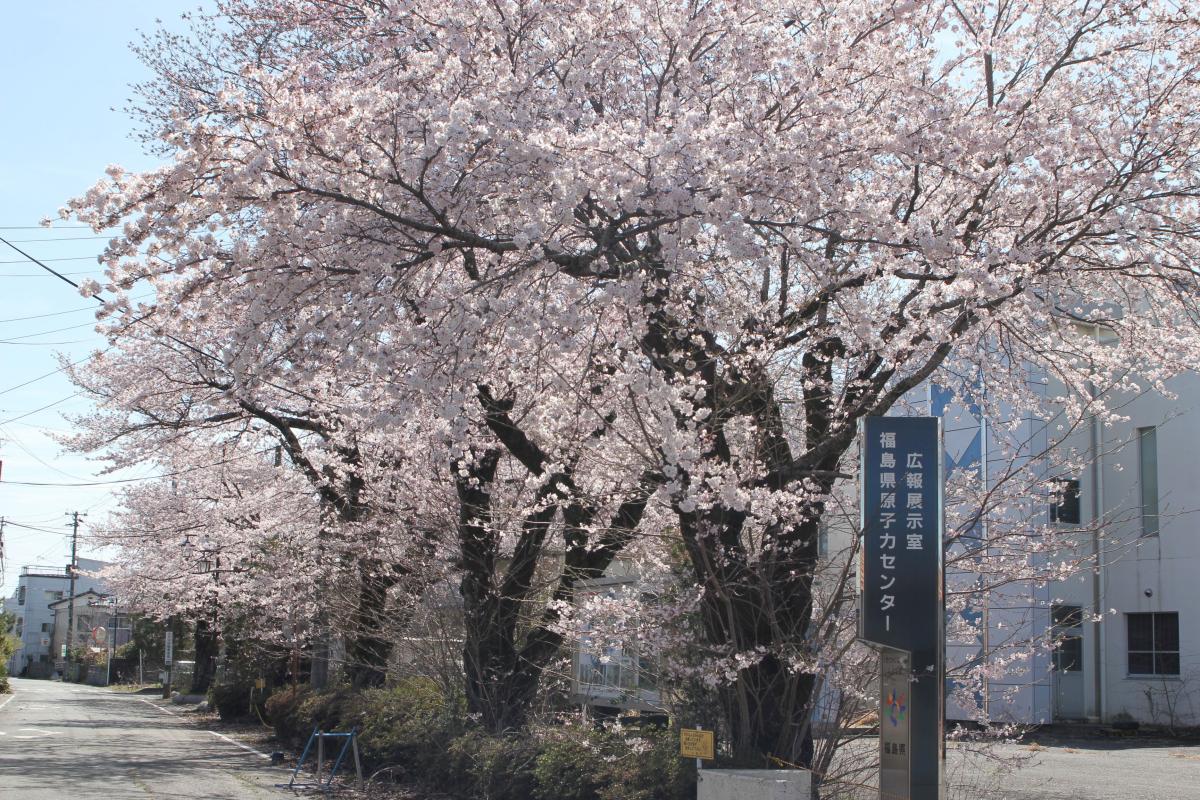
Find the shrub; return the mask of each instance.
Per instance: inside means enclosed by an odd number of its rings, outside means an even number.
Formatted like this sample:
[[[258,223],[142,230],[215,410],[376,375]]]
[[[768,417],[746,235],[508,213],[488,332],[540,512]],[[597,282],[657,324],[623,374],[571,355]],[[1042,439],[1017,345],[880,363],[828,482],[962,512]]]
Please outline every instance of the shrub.
[[[538,800],[597,800],[604,767],[603,756],[594,745],[585,738],[554,738],[545,743],[537,760],[534,772],[537,785],[533,796]]]
[[[538,753],[538,744],[526,735],[492,736],[480,731],[469,731],[451,742],[442,765],[446,771],[437,776],[441,787],[465,797],[493,800],[526,800],[532,796],[536,782],[534,771]]]
[[[384,767],[399,767],[398,772],[426,787],[473,800],[684,800],[695,796],[695,775],[690,761],[677,757],[677,738],[669,731],[602,731],[580,726],[546,726],[518,734],[492,735],[471,726],[460,697],[448,700],[436,684],[424,678],[409,678],[389,687],[355,693],[345,688],[317,694],[305,687],[280,689],[267,700],[266,709],[278,737],[296,747],[302,746],[315,726],[327,731],[357,729],[365,771],[372,772]]]
[[[387,766],[400,766],[409,775],[416,776],[436,769],[436,763],[445,757],[446,750],[452,740],[463,733],[465,713],[460,703],[447,701],[439,688],[430,680],[410,677],[391,687],[368,690],[348,705],[342,717],[342,726],[358,729],[361,752],[365,762],[371,770]]]
[[[610,741],[606,749],[610,756],[604,763],[598,800],[682,800],[695,797],[695,771],[691,761],[679,757],[677,734],[670,730],[644,731],[630,737],[616,733],[608,734]]]
[[[232,720],[265,716],[266,712],[265,707],[270,690],[259,690],[249,685],[241,683],[232,684],[213,684],[208,693],[208,700],[210,707],[214,708],[222,720]]]
[[[537,782],[534,797],[539,800],[684,800],[695,796],[695,777],[691,762],[678,757],[677,740],[672,732],[663,730],[633,731],[558,728],[542,746],[535,771]]]
[[[278,739],[292,746],[302,745],[312,731],[312,726],[303,715],[303,705],[314,694],[307,686],[293,686],[277,691],[268,698],[265,705],[268,717]]]

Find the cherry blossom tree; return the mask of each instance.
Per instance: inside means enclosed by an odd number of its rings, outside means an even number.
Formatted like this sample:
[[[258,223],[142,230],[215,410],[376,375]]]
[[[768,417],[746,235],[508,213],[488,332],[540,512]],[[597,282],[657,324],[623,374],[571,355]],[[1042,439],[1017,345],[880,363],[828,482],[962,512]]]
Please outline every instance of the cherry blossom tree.
[[[396,503],[389,486],[403,479],[415,498],[421,498],[420,469],[415,477],[405,470],[412,462],[363,431],[348,427],[336,404],[369,401],[351,387],[339,395],[328,385],[285,384],[276,373],[300,366],[300,359],[287,360],[288,338],[274,338],[275,348],[252,355],[220,349],[237,339],[235,317],[233,329],[214,320],[207,324],[206,336],[186,339],[141,325],[113,330],[114,350],[96,356],[85,370],[71,370],[72,379],[97,402],[98,412],[76,421],[80,432],[66,441],[71,448],[105,455],[115,467],[149,463],[186,482],[185,491],[211,511],[198,517],[223,516],[232,540],[244,548],[261,546],[263,540],[293,542],[309,561],[292,574],[313,586],[294,597],[312,597],[340,621],[336,628],[346,639],[350,681],[356,686],[382,683],[393,643],[385,636],[398,592],[411,600],[412,588],[400,584],[424,580],[425,570],[416,567],[436,552],[436,537],[414,519],[415,507]],[[155,571],[161,566],[174,570],[180,560],[208,550],[207,561],[224,546],[179,550],[181,533],[168,520],[151,546],[157,552],[176,552],[156,561],[137,548],[124,548],[127,556]],[[284,529],[242,509],[242,496],[282,490],[301,500],[292,517],[274,515],[264,518],[287,524]],[[162,521],[136,493],[126,499],[134,517]],[[188,586],[175,585],[171,603],[188,596]],[[426,507],[422,520],[437,519]],[[314,516],[308,508],[313,502],[320,511]],[[242,371],[252,362],[254,374]],[[395,440],[406,438],[389,429]]]
[[[557,599],[639,537],[678,536],[692,566],[705,649],[723,666],[717,685],[737,761],[800,760],[816,674],[813,619],[819,533],[839,481],[851,474],[857,420],[894,409],[930,380],[966,400],[986,384],[996,423],[1008,412],[1078,423],[1107,411],[1088,387],[1158,386],[1196,359],[1198,29],[1172,2],[1021,0],[1000,4],[823,2],[322,2],[229,0],[193,40],[151,39],[142,50],[159,77],[142,92],[146,136],[174,158],[163,168],[135,176],[117,169],[68,209],[97,228],[125,223],[107,250],[110,325],[129,326],[141,313],[125,290],[145,279],[159,292],[153,324],[187,340],[228,310],[238,310],[221,358],[239,377],[252,374],[277,326],[324,356],[277,363],[285,386],[333,386],[352,373],[372,388],[337,408],[365,432],[406,407],[430,417],[452,459],[469,628],[508,625],[504,594],[479,581],[497,557],[488,486],[524,470],[529,492],[512,492],[518,565],[555,530],[566,556]],[[491,686],[541,657],[521,651],[488,653]],[[1033,369],[1067,388],[1053,410],[1029,379]],[[527,579],[520,569],[507,572],[522,599]]]

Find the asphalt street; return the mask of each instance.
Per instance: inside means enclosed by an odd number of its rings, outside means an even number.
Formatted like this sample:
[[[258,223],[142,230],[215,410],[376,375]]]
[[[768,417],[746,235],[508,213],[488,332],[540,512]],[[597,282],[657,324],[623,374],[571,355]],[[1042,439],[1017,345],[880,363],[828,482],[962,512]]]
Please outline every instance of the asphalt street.
[[[1004,755],[1028,759],[1020,769],[1002,774],[990,787],[991,793],[982,796],[1005,800],[1200,800],[1200,748],[1194,744],[1159,742],[1107,742],[1085,741],[1056,742],[1047,746],[1010,745],[1000,749]]]
[[[7,800],[68,800],[77,796],[110,800],[265,800],[291,796],[272,785],[286,781],[290,772],[269,766],[267,757],[225,737],[190,724],[179,716],[180,709],[157,698],[113,692],[107,689],[44,681],[14,679],[12,695],[0,695],[0,798]]]

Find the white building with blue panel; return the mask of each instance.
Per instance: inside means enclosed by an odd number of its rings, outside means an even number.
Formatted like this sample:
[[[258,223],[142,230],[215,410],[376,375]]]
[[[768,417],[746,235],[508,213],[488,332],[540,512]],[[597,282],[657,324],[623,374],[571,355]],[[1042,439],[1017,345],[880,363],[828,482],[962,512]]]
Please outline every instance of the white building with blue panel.
[[[948,669],[985,658],[992,665],[1009,664],[964,691],[989,721],[1027,724],[1078,720],[1109,721],[1126,715],[1144,723],[1172,726],[1200,725],[1200,484],[1200,375],[1186,374],[1169,383],[1167,395],[1154,391],[1105,399],[1110,407],[1119,408],[1122,419],[1104,424],[1092,419],[1067,430],[1052,450],[1045,421],[1024,419],[1006,436],[1027,443],[1028,453],[998,453],[997,439],[977,409],[955,402],[935,386],[927,389],[929,412],[944,419],[947,473],[956,468],[988,488],[1017,465],[1039,482],[1054,481],[1062,491],[1032,497],[1024,523],[1032,537],[1044,526],[1075,543],[1073,548],[1037,556],[1076,564],[1074,576],[1047,584],[1016,582],[978,594],[960,613],[973,623],[974,633],[948,638]],[[947,569],[947,593],[972,590],[971,576]],[[975,709],[950,702],[947,715],[954,720],[976,718]],[[1057,448],[1079,455],[1073,473],[1052,456]],[[1053,651],[1035,644],[1049,634],[1061,641]],[[978,526],[997,523],[985,514]],[[1038,384],[1058,391],[1049,381]]]

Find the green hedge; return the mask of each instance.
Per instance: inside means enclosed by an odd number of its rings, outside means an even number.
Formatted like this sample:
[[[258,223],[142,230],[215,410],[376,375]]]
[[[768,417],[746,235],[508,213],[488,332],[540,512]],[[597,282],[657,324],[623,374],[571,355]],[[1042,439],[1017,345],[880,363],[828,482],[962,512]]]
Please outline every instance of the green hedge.
[[[447,701],[432,682],[411,678],[391,687],[354,693],[345,688],[317,694],[306,688],[288,688],[277,691],[266,701],[266,711],[279,739],[301,748],[315,726],[325,730],[358,730],[366,774],[389,766],[410,781],[459,798],[499,800],[683,800],[696,796],[693,762],[678,757],[677,733],[659,730],[643,731],[598,730],[583,725],[542,725],[524,733],[499,736],[485,733],[470,722],[461,701]]]

